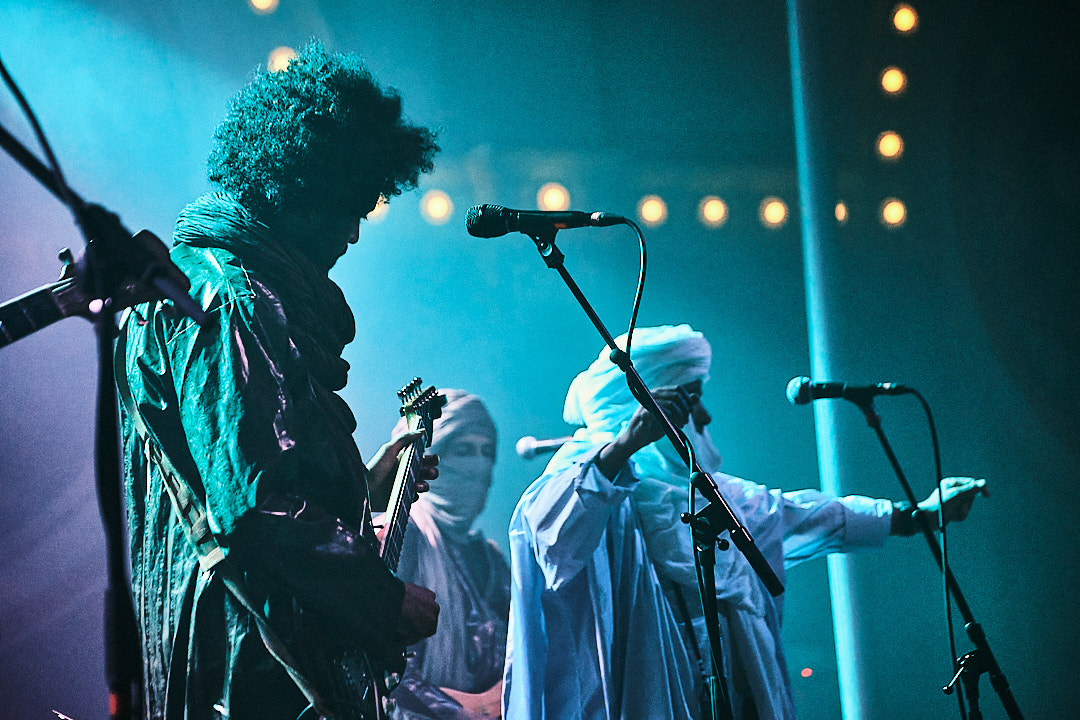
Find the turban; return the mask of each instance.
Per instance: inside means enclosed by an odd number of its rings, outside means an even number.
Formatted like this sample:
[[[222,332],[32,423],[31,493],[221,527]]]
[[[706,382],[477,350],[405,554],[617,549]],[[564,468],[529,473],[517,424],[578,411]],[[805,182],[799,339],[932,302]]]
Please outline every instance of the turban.
[[[651,389],[663,386],[682,385],[696,380],[707,381],[712,356],[711,347],[703,335],[686,324],[639,328],[634,332],[631,358],[645,385]],[[620,432],[639,405],[630,392],[623,371],[609,359],[609,350],[605,348],[591,365],[574,379],[569,388],[564,407],[564,420],[572,425],[585,427],[592,431]],[[625,350],[625,333],[616,340],[617,345]]]

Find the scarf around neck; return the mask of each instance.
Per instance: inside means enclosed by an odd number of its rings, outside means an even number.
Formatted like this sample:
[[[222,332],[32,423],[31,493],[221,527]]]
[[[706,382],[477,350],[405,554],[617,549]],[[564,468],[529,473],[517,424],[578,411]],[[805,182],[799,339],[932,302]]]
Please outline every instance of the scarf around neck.
[[[174,245],[195,248],[221,248],[234,255],[248,274],[249,281],[260,286],[268,297],[279,302],[289,327],[290,336],[313,375],[328,389],[336,391],[344,387],[347,378],[348,364],[341,356],[344,346],[354,338],[355,320],[340,288],[306,255],[278,239],[268,227],[226,193],[211,193],[198,198],[180,213],[174,233]]]

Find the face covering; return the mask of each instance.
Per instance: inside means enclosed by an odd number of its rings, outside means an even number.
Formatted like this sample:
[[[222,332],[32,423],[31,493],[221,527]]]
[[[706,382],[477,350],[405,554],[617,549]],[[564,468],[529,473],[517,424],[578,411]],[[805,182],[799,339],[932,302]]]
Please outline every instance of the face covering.
[[[466,457],[440,458],[439,477],[431,481],[429,491],[421,496],[432,507],[434,519],[443,534],[452,538],[462,539],[467,535],[473,523],[484,508],[491,483],[494,460],[480,455]]]

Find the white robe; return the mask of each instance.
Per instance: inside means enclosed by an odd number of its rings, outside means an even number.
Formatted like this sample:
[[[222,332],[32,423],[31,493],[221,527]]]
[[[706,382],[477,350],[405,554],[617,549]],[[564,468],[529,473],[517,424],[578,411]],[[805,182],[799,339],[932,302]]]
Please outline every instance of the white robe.
[[[694,624],[697,652],[669,599],[655,567],[648,555],[633,492],[639,482],[630,466],[610,482],[591,462],[600,448],[573,442],[559,451],[543,475],[523,494],[511,518],[510,533],[512,588],[503,706],[507,720],[603,720],[695,719],[700,717],[698,656],[709,658],[700,617]],[[891,502],[856,496],[835,499],[812,490],[785,493],[716,472],[713,478],[782,580],[784,566],[826,554],[882,545],[890,527]],[[728,684],[738,719],[751,697],[761,719],[795,717],[780,636],[783,598],[771,599],[736,548],[717,553],[717,589],[723,610],[721,622]],[[696,590],[682,586],[688,607],[700,614]]]

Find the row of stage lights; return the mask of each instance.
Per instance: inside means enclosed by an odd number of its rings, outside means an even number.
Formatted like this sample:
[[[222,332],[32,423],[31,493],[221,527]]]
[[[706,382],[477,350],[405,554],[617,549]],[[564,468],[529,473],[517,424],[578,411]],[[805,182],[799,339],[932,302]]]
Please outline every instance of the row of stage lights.
[[[449,196],[441,190],[430,190],[421,199],[421,214],[430,224],[443,225],[453,216],[454,205]],[[730,213],[727,203],[718,196],[710,195],[701,199],[697,213],[699,221],[708,228],[720,228],[727,222]],[[790,216],[787,204],[777,196],[763,198],[758,208],[758,216],[763,226],[770,229],[783,228]],[[647,195],[638,200],[637,217],[647,227],[658,227],[668,219],[667,203],[659,195]],[[885,130],[878,134],[874,149],[883,162],[898,162],[904,153],[904,140],[895,130]],[[542,210],[567,210],[570,205],[570,197],[565,187],[556,183],[547,183],[537,194],[537,207]],[[878,218],[885,227],[894,228],[904,225],[907,215],[906,205],[899,198],[887,197],[878,206]],[[887,96],[897,97],[903,94],[908,84],[908,77],[898,66],[887,66],[879,75],[880,87]],[[919,25],[919,15],[911,5],[902,3],[894,7],[891,16],[892,25],[900,35],[913,33]],[[271,51],[266,65],[271,72],[282,71],[297,54],[294,48],[282,46]],[[248,0],[249,6],[257,13],[268,14],[277,9],[280,0]],[[847,205],[842,200],[835,205],[835,216],[838,224],[845,224],[849,216]],[[381,202],[368,217],[369,222],[379,222],[386,214],[386,204]]]
[[[443,190],[434,189],[426,192],[421,198],[420,211],[423,218],[432,225],[444,225],[453,218],[455,209],[453,199]],[[697,217],[703,226],[713,229],[723,227],[730,218],[730,209],[726,201],[715,195],[707,195],[698,202]],[[668,220],[668,207],[666,201],[658,195],[646,195],[637,202],[636,218],[646,227],[659,227]],[[790,217],[788,205],[780,197],[768,196],[760,202],[757,211],[759,221],[766,229],[779,229],[787,223]],[[537,208],[546,211],[562,211],[570,209],[570,195],[566,188],[560,184],[552,182],[542,186],[537,194]],[[879,214],[881,222],[887,226],[894,227],[903,224],[906,214],[904,203],[895,198],[886,198],[880,203]],[[367,217],[368,222],[379,223],[385,218],[389,206],[381,202]],[[842,225],[848,223],[849,211],[845,202],[837,202],[834,212],[837,222]]]

